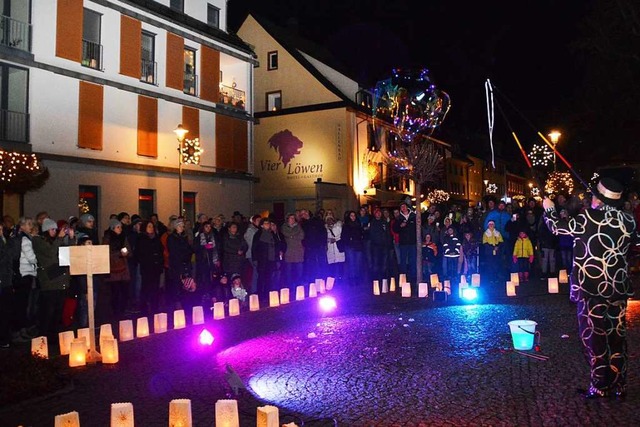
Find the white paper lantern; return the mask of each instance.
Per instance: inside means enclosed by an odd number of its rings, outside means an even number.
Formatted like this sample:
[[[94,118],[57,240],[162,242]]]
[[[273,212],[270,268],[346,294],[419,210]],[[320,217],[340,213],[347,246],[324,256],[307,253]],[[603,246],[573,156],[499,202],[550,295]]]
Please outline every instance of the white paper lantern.
[[[447,295],[451,295],[451,285],[449,280],[445,280],[443,285],[444,287],[443,291],[447,293]]]
[[[426,283],[419,283],[418,296],[419,298],[423,298],[428,297],[428,284]]]
[[[431,287],[436,288],[438,288],[440,283],[440,281],[438,275],[439,274],[431,274],[430,277],[430,283]]]
[[[315,284],[316,283],[310,283],[309,286],[309,298],[313,298],[317,297],[317,290]]]
[[[158,334],[159,333],[163,333],[167,332],[167,313],[158,313],[154,315],[154,333]]]
[[[290,300],[290,292],[289,288],[281,288],[280,291],[280,303],[283,304],[289,304]]]
[[[387,293],[389,292],[388,281],[387,279],[383,279],[382,282],[382,287],[381,292],[383,293]]]
[[[408,298],[411,297],[411,288],[410,283],[406,283],[406,282],[401,285],[401,293],[402,297]]]
[[[182,427],[192,427],[191,400],[189,399],[175,399],[170,401],[169,412],[169,426]]]
[[[67,355],[69,354],[71,342],[75,339],[73,331],[65,331],[59,333],[59,342],[60,354],[63,355]]]
[[[192,323],[193,325],[197,325],[204,324],[205,322],[204,314],[204,310],[202,306],[194,306],[192,309]]]
[[[84,339],[87,347],[88,348],[90,344],[90,333],[89,328],[79,328],[77,332],[77,338],[80,339]]]
[[[31,342],[31,351],[32,355],[43,358],[48,359],[48,341],[46,336],[38,336],[40,337],[33,338]]]
[[[225,315],[224,302],[219,301],[221,302],[218,302],[214,303],[213,310],[213,319],[216,320],[220,320],[225,318]]]
[[[132,403],[126,402],[120,403],[111,403],[111,420],[110,427],[134,427],[134,412]]]
[[[118,342],[115,338],[104,338],[101,342],[101,346],[102,364],[113,364],[118,363],[119,359]]]
[[[472,286],[475,287],[479,287],[480,285],[480,274],[472,274]]]
[[[233,298],[229,300],[229,316],[238,316],[240,313],[240,308],[239,301],[237,298]]]
[[[305,299],[305,287],[302,285],[296,287],[296,301],[300,301]]]
[[[215,427],[239,427],[239,419],[237,401],[232,399],[222,399],[215,402]]]
[[[180,310],[174,310],[173,322],[174,324],[174,329],[181,329],[186,327],[186,322],[185,313],[183,309],[178,309]]]
[[[280,427],[279,416],[279,411],[277,407],[270,405],[259,407],[257,409],[257,420],[256,427]]]
[[[100,327],[99,341],[101,341],[105,338],[112,337],[114,336],[112,326],[111,324],[102,324]]]
[[[548,292],[551,293],[559,293],[559,291],[558,278],[549,278],[548,281]]]
[[[278,291],[270,291],[269,294],[269,306],[272,307],[277,307],[280,305],[279,300],[279,295]]]
[[[377,280],[373,280],[373,294],[376,295],[380,295],[380,290],[379,281]]]
[[[512,297],[516,296],[516,288],[515,284],[511,281],[507,281],[506,284],[506,290],[507,296]]]
[[[69,359],[69,367],[77,367],[86,365],[87,350],[87,346],[86,342],[84,338],[80,338],[72,341],[70,346]]]
[[[396,284],[395,277],[391,277],[390,282],[390,292],[395,292],[396,290]]]
[[[79,413],[75,411],[55,416],[54,423],[54,427],[80,427]]]
[[[559,271],[559,282],[560,284],[564,284],[569,283],[568,275],[567,270],[563,270],[565,269]]]
[[[401,288],[403,284],[407,282],[406,274],[405,273],[401,273],[400,275],[399,273],[399,285]]]
[[[136,336],[139,338],[145,337],[149,336],[149,325],[148,318],[146,317],[142,317],[137,319],[136,330]]]
[[[327,277],[326,282],[326,290],[329,291],[333,289],[335,282],[335,278],[333,277]]]
[[[510,281],[514,286],[518,286],[519,284],[519,274],[517,273],[511,273],[510,275],[511,279]]]
[[[133,324],[132,320],[121,320],[119,323],[119,341],[123,342],[125,341],[129,341],[134,339]]]
[[[258,295],[254,294],[251,294],[249,297],[249,301],[250,311],[258,311],[260,308],[259,299]]]

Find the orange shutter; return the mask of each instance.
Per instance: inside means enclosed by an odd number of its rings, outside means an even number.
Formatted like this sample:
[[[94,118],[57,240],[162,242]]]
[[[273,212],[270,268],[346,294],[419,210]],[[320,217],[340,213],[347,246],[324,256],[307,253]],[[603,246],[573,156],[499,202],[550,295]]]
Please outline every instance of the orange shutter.
[[[158,134],[157,129],[158,119],[158,103],[157,99],[143,96],[138,96],[138,119],[137,142],[137,154],[142,156],[157,157],[157,144]]]
[[[171,33],[167,33],[167,44],[166,67],[166,86],[170,88],[177,89],[181,91],[184,89],[184,39]]]
[[[78,131],[78,147],[98,150],[102,150],[103,144],[103,86],[80,81],[79,86],[79,109],[78,118],[79,122]]]
[[[57,6],[56,29],[56,56],[74,61],[80,63],[82,55],[83,13],[83,0],[57,0]]]
[[[199,138],[199,109],[183,106],[182,111],[182,123],[183,127],[189,131],[184,138],[188,139],[192,139]]]
[[[202,45],[201,66],[201,91],[200,95],[202,99],[213,102],[219,102],[220,65],[220,53],[216,50]]]
[[[245,172],[248,170],[247,166],[248,152],[247,143],[248,135],[247,122],[239,119],[232,119],[234,123],[234,127],[233,131],[234,135],[234,170]]]
[[[141,22],[137,20],[121,14],[120,50],[120,74],[139,79],[141,78]]]
[[[216,168],[238,171],[247,171],[248,152],[247,145],[248,130],[246,121],[241,120],[218,114],[216,116]]]

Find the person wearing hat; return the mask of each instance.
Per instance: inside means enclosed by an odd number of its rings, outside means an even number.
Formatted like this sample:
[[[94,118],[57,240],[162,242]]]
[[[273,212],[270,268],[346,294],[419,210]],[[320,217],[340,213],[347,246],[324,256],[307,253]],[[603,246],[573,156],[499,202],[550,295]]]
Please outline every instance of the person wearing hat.
[[[79,232],[90,236],[93,245],[98,245],[100,244],[95,222],[95,218],[92,214],[86,213],[81,215],[78,223],[77,232]]]
[[[113,315],[117,318],[121,317],[124,313],[128,305],[129,299],[129,291],[131,280],[131,274],[129,268],[128,258],[132,256],[133,252],[123,229],[123,224],[115,218],[110,220],[109,225],[109,229],[104,233],[102,245],[109,245],[110,274],[103,279],[109,286],[111,293],[111,307],[113,311]]]
[[[416,269],[417,262],[416,249],[417,236],[416,235],[416,214],[410,210],[410,206],[408,202],[404,202],[400,204],[400,214],[393,226],[393,231],[399,234],[399,251],[400,255],[399,268],[400,273],[406,273],[408,282],[415,284],[417,272]]]
[[[487,228],[484,232],[482,238],[482,244],[484,252],[486,269],[489,277],[489,281],[493,282],[497,282],[499,279],[498,275],[502,265],[501,260],[501,248],[504,243],[504,240],[501,233],[496,229],[494,220],[489,220],[487,224]]]
[[[544,219],[551,232],[557,235],[571,235],[574,239],[574,260],[571,275],[570,299],[577,304],[578,329],[590,367],[590,384],[588,388],[577,390],[587,399],[613,397],[626,398],[626,382],[628,365],[625,316],[628,299],[632,292],[628,274],[627,256],[632,239],[636,233],[636,224],[634,218],[621,210],[623,189],[622,185],[612,178],[604,177],[592,190],[591,207],[574,217],[560,218],[553,202],[547,198],[543,199]]]

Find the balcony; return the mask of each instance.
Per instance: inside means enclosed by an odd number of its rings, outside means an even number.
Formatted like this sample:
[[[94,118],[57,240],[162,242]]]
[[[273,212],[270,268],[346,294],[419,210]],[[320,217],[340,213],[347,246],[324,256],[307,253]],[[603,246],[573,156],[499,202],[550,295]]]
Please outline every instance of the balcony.
[[[26,52],[30,52],[31,28],[30,24],[2,15],[0,15],[0,45],[16,49],[22,50]]]
[[[81,61],[82,66],[83,66],[98,70],[101,70],[102,58],[102,45],[98,43],[93,42],[83,39],[82,62]]]
[[[151,84],[157,85],[156,79],[157,71],[157,63],[153,61],[141,60],[141,76],[140,81]]]
[[[198,77],[195,73],[191,73],[185,72],[184,75],[184,81],[183,92],[190,95],[197,96],[197,77]]]
[[[240,90],[235,88],[220,84],[219,88],[220,94],[220,102],[227,105],[243,110],[245,109],[246,101],[245,91]]]
[[[29,114],[1,109],[0,112],[0,140],[4,141],[19,142],[25,143],[29,141],[28,131],[29,129]]]

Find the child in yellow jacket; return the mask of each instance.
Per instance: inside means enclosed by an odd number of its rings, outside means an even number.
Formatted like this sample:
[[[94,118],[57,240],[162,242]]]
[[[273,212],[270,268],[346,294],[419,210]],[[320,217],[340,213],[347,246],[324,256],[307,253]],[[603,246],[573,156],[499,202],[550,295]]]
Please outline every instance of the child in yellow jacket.
[[[515,272],[518,272],[520,282],[528,282],[530,265],[534,260],[534,255],[533,246],[525,231],[520,231],[514,245],[513,256],[513,261]]]

